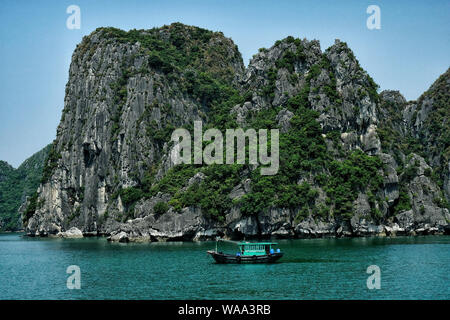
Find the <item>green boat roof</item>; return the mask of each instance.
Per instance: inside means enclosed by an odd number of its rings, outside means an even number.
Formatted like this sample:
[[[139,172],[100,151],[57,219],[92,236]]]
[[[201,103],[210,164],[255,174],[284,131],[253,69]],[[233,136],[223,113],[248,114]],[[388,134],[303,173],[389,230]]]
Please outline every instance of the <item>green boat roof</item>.
[[[279,243],[271,242],[239,242],[238,245],[276,245]]]

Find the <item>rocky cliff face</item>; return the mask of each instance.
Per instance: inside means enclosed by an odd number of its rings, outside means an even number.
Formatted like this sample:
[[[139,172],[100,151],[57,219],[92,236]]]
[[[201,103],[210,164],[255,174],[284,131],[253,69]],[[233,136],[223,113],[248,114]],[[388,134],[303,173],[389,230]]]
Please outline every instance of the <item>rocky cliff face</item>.
[[[173,24],[158,29],[123,31],[111,28],[100,28],[84,39],[73,53],[62,118],[44,170],[42,182],[24,215],[28,235],[79,235],[78,228],[85,235],[108,235],[116,241],[206,239],[219,235],[236,238],[249,237],[303,237],[430,233],[444,233],[450,220],[449,209],[449,70],[418,101],[408,102],[396,91],[378,93],[376,84],[362,68],[346,44],[338,41],[322,53],[319,42],[288,37],[257,53],[246,69],[236,46],[222,34],[180,24]],[[260,176],[254,165],[175,165],[170,155],[170,136],[174,128],[182,127],[192,130],[194,120],[203,121],[203,128],[280,128],[280,172],[275,176]]]

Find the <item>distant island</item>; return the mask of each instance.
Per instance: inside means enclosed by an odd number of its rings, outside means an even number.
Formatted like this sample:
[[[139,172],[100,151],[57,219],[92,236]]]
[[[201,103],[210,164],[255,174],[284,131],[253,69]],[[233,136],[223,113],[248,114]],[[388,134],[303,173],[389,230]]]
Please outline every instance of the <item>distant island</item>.
[[[338,40],[322,53],[319,41],[289,37],[278,41],[270,48],[260,48],[246,68],[236,45],[220,32],[175,23],[161,28],[124,31],[113,28],[100,28],[84,38],[73,53],[66,90],[64,107],[56,138],[47,150],[38,183],[26,183],[27,188],[8,189],[6,182],[23,180],[4,180],[4,172],[14,172],[2,162],[0,174],[0,212],[3,229],[20,228],[18,207],[29,195],[21,211],[23,227],[29,236],[51,236],[74,237],[103,235],[114,241],[160,241],[213,239],[217,236],[228,238],[286,238],[405,235],[450,233],[450,68],[416,101],[408,101],[397,91],[378,91],[378,86],[362,67],[346,43]],[[221,165],[173,165],[171,134],[176,127],[192,131],[194,121],[202,121],[204,128],[280,129],[280,165],[277,175],[263,177],[255,166],[247,164]],[[11,202],[5,211],[4,192],[12,192]]]
[[[34,195],[41,181],[43,167],[51,146],[50,144],[27,159],[16,169],[4,161],[0,161],[0,231],[18,231],[23,228],[22,223],[21,213],[25,208],[27,197]]]

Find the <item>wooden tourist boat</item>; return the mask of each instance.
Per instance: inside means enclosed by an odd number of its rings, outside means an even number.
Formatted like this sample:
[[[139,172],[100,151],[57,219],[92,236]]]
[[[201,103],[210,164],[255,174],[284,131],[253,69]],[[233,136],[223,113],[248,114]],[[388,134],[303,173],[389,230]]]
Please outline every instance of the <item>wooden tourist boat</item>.
[[[277,245],[277,243],[271,242],[239,242],[229,241],[235,243],[238,245],[238,252],[234,254],[228,254],[221,252],[217,251],[217,241],[216,243],[216,250],[208,250],[207,253],[212,256],[217,263],[271,263],[275,262],[281,258],[284,254],[278,249],[274,249],[273,246]],[[227,241],[229,240],[218,239],[218,241]]]

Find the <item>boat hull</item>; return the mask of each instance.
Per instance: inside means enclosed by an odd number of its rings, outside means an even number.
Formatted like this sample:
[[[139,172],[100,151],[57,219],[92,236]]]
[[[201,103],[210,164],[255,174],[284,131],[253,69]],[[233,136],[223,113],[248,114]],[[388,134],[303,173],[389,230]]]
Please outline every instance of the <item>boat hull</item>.
[[[223,263],[221,264],[231,263],[235,263],[239,264],[244,263],[273,263],[280,259],[283,255],[283,253],[276,253],[264,255],[244,256],[239,256],[212,251],[207,251],[207,253],[211,255],[217,263]]]

